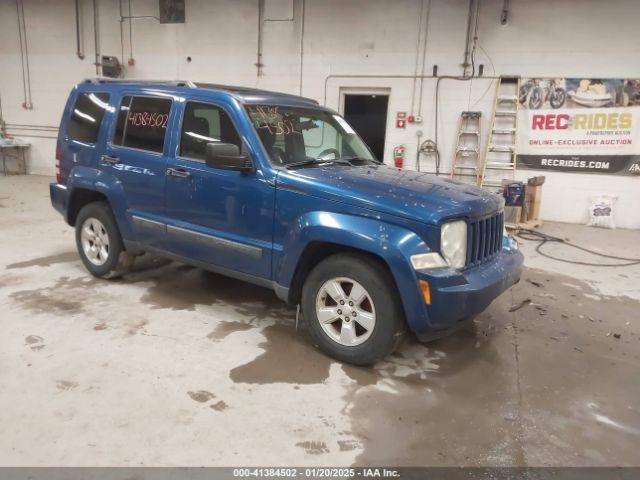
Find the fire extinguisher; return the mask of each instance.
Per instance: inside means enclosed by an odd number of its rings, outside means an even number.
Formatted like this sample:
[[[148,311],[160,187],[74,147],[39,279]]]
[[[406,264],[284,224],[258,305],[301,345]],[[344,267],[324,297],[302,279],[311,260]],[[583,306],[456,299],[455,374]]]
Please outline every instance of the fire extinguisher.
[[[400,145],[395,147],[393,151],[393,155],[395,167],[399,168],[403,168],[405,151],[405,147],[404,145]]]

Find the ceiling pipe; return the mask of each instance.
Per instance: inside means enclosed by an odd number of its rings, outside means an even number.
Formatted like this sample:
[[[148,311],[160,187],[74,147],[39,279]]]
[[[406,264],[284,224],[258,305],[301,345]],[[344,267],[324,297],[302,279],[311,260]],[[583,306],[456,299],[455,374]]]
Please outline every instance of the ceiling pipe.
[[[28,45],[23,0],[16,0],[16,6],[18,22],[18,27],[21,61],[23,88],[23,99],[22,108],[29,110],[33,108],[31,89],[30,74],[28,50]]]
[[[124,64],[124,22],[128,21],[129,51],[129,56],[126,63],[132,67],[135,63],[133,52],[133,37],[132,20],[139,19],[150,19],[158,21],[160,24],[160,18],[155,15],[132,15],[132,0],[128,0],[127,11],[128,9],[128,15],[123,15],[123,0],[119,0],[119,20],[120,26],[121,48],[121,60]]]
[[[263,29],[264,7],[264,0],[258,0],[258,27],[257,50],[257,59],[255,64],[257,71],[257,77],[261,77],[263,74],[262,68],[263,66],[262,60],[263,54]]]
[[[122,4],[122,0],[119,0],[119,18],[120,16],[119,25],[120,36],[121,46],[121,56],[120,60],[124,65],[124,32]]]
[[[473,16],[474,6],[475,0],[469,0],[467,23],[466,29],[465,48],[463,60],[462,64],[463,70],[463,76],[467,76],[468,72],[468,68],[470,64],[469,58],[471,50],[471,40],[472,34]]]
[[[500,24],[504,25],[507,23],[509,14],[509,0],[504,0],[503,5],[503,7],[501,13]]]
[[[129,45],[130,49],[129,54],[128,65],[132,66],[134,64],[133,51],[133,47],[132,24],[132,0],[128,0],[128,12],[129,16],[128,20],[129,26]],[[121,20],[122,22],[122,17]]]
[[[99,75],[101,63],[100,58],[100,44],[98,24],[99,22],[97,1],[93,0],[93,18],[94,40],[94,55],[95,53],[94,63],[96,70],[96,74]]]
[[[120,11],[119,9],[120,17],[120,21],[123,22],[124,20],[141,19],[152,19],[158,21],[160,24],[161,20],[160,17],[155,15],[132,15],[132,0],[128,0],[128,16],[124,16],[122,13],[122,0],[120,0]]]
[[[328,82],[332,79],[336,78],[347,79],[413,79],[414,77],[420,79],[440,79],[440,78],[448,80],[467,80],[471,78],[469,77],[439,76],[429,75],[422,75],[392,74],[387,75],[383,74],[379,75],[373,74],[365,74],[361,75],[357,74],[330,74],[325,77],[324,83],[323,106],[327,106],[327,100]],[[495,76],[483,76],[482,79],[491,80],[499,79],[501,77],[493,75]]]
[[[15,132],[11,132],[10,135],[15,135],[20,137],[35,138],[56,139],[57,139],[57,136],[48,135],[39,135],[21,132],[16,134]]]
[[[132,22],[132,18],[141,18],[132,15],[132,11],[131,0],[128,0],[128,16],[123,15],[123,0],[119,0],[119,23],[120,29],[121,51],[121,61],[124,65],[124,22],[128,20],[129,38],[129,56],[127,62],[128,66],[133,66],[135,62],[133,55],[133,45]],[[146,16],[143,18],[147,18]]]
[[[82,49],[81,40],[81,32],[80,9],[80,3],[79,5],[80,0],[75,0],[75,12],[76,34],[76,54],[79,59],[84,59],[85,56]]]
[[[481,0],[470,0],[469,5],[469,10],[467,22],[467,26],[464,57],[462,65],[463,69],[463,76],[469,76],[469,68],[471,65],[471,76],[475,76],[475,69],[474,60],[476,45],[478,38],[477,34],[478,28],[479,4]]]
[[[303,88],[303,76],[304,54],[304,44],[305,22],[305,12],[306,8],[305,4],[305,0],[301,0],[301,14],[300,45],[300,66],[299,89],[299,95],[302,96]]]
[[[423,43],[422,60],[419,95],[418,106],[418,115],[421,116],[422,114],[422,109],[423,87],[425,75],[424,74],[426,59],[426,54],[428,42],[429,27],[431,8],[431,0],[429,0],[427,6],[425,24],[425,31]]]
[[[295,22],[295,13],[293,10],[296,7],[292,7],[292,13],[290,17],[278,19],[274,18],[265,18],[264,9],[264,0],[258,0],[258,27],[257,50],[257,60],[255,64],[257,71],[257,76],[260,77],[264,75],[263,69],[264,65],[263,60],[264,30],[264,24],[267,22]],[[302,30],[301,35],[301,70],[302,68],[302,38],[304,33]],[[304,23],[304,0],[302,0],[303,20]],[[300,92],[301,90],[301,78],[300,80]]]
[[[424,7],[425,0],[421,0],[420,5],[420,12],[418,18],[418,30],[416,42],[416,49],[414,71],[414,76],[412,88],[411,107],[410,114],[413,115],[414,111],[415,98],[416,90],[416,84],[419,66],[420,53],[420,49],[422,34],[423,15]]]
[[[59,127],[57,126],[52,126],[32,124],[24,124],[10,123],[6,123],[6,128],[16,129],[39,130],[47,131],[48,130],[54,131],[58,131]]]

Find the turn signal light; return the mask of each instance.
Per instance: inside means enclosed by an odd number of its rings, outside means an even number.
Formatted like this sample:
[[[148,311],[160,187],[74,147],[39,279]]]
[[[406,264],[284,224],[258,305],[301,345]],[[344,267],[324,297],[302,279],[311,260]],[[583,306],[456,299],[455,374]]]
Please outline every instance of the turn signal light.
[[[431,305],[431,296],[429,283],[425,280],[420,279],[419,282],[420,286],[423,296],[424,300],[427,305]]]

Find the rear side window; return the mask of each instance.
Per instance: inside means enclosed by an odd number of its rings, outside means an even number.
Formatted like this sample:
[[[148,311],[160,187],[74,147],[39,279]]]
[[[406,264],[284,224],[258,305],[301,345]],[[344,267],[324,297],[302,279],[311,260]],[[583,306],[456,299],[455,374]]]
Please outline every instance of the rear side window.
[[[154,152],[162,153],[171,106],[171,99],[160,98],[125,96],[122,100],[117,120],[113,143],[117,145]]]
[[[205,151],[207,143],[218,142],[234,144],[241,148],[240,138],[229,116],[222,108],[208,104],[192,102],[188,102],[185,108],[181,135],[180,150],[180,155],[192,159],[205,161]]]
[[[81,142],[88,143],[96,143],[100,126],[105,112],[108,108],[108,103],[111,95],[105,93],[80,93],[77,98],[68,123],[67,133],[70,139]]]

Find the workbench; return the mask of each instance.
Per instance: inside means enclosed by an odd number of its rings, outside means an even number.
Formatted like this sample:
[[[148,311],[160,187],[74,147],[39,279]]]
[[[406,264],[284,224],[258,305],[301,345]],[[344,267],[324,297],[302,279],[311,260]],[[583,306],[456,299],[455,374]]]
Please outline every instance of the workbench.
[[[14,173],[21,174],[27,174],[27,168],[25,152],[30,147],[30,143],[5,139],[0,139],[0,155],[2,159],[3,173],[5,176],[9,173],[7,171],[6,160],[7,156],[11,158],[15,158],[17,161],[18,170]],[[14,149],[17,151],[17,155],[13,156],[7,153],[9,149]]]

